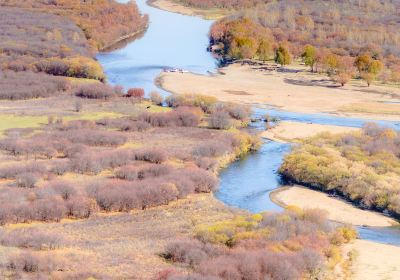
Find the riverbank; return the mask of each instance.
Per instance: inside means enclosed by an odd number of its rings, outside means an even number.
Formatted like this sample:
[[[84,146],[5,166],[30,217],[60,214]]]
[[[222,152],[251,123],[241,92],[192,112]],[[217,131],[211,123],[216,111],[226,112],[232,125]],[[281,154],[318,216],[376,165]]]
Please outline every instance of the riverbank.
[[[252,66],[235,63],[219,70],[220,75],[204,76],[188,73],[162,73],[157,80],[161,88],[171,92],[180,94],[189,93],[199,93],[216,97],[222,101],[250,104],[254,105],[261,104],[267,104],[285,111],[304,113],[310,114],[315,113],[326,113],[349,117],[385,120],[398,120],[400,116],[400,104],[392,102],[400,101],[400,88],[380,85],[372,85],[368,87],[358,80],[354,80],[343,87],[339,87],[326,76],[309,72],[307,67],[300,65],[287,66],[284,70],[269,70],[268,65]],[[370,107],[376,108],[371,112]]]
[[[191,16],[197,16],[201,17],[205,19],[219,19],[225,17],[231,12],[223,9],[198,9],[185,6],[170,0],[147,0],[147,4],[153,7],[166,11],[179,14]]]
[[[299,140],[303,138],[310,137],[320,133],[326,132],[333,133],[340,133],[351,132],[357,130],[357,128],[348,127],[331,125],[325,125],[310,123],[305,123],[290,121],[281,121],[275,126],[261,133],[261,137],[274,141],[283,142],[293,142]]]
[[[286,186],[278,189],[271,193],[270,197],[274,202],[283,207],[290,205],[297,206],[301,208],[318,208],[327,212],[329,219],[337,222],[359,226],[384,227],[398,225],[398,222],[394,219],[373,211],[358,209],[350,203],[343,200],[331,197],[325,193],[309,189],[301,186],[296,185],[294,186]]]
[[[114,50],[120,48],[123,43],[135,40],[138,37],[145,33],[149,26],[147,22],[146,26],[141,29],[137,31],[118,38],[112,42],[104,46],[100,49],[99,48],[99,52],[106,52]]]
[[[358,280],[378,280],[376,279],[395,280],[400,279],[400,272],[398,256],[400,255],[400,247],[384,244],[377,243],[365,240],[356,240],[350,244],[344,246],[344,252],[356,251],[355,259],[353,260],[351,269],[353,273],[351,279]]]

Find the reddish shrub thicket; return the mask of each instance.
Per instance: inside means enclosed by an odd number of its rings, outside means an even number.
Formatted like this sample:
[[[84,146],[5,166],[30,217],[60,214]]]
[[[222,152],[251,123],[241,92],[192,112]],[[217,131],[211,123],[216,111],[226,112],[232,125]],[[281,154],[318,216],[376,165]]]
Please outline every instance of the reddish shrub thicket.
[[[136,131],[141,132],[146,130],[150,128],[152,126],[147,122],[141,121],[130,119],[132,118],[122,117],[124,118],[110,119],[106,119],[98,120],[96,123],[99,125],[105,126],[109,128],[115,128],[121,131],[129,132],[132,131]]]
[[[69,83],[66,79],[59,77],[54,77],[39,73],[25,72],[20,72],[16,73],[11,71],[2,71],[0,74],[0,99],[9,99],[11,100],[28,99],[53,96],[65,92],[69,89]]]
[[[53,254],[40,254],[36,252],[35,253],[27,252],[22,252],[17,255],[10,257],[6,265],[8,269],[18,273],[43,273],[48,274],[54,271],[61,271],[69,268],[66,265],[66,261],[59,258],[54,258]]]
[[[138,149],[133,151],[134,156],[135,160],[146,161],[152,163],[160,164],[161,163],[167,160],[167,153],[163,150],[159,148],[145,148],[143,149]]]
[[[16,176],[16,183],[17,187],[24,188],[34,188],[36,184],[40,178],[38,174],[32,173],[21,173]]]
[[[201,119],[202,115],[201,111],[195,108],[191,107],[179,107],[174,110],[169,112],[161,113],[144,113],[139,116],[139,120],[146,122],[150,124],[155,127],[181,126],[182,127],[197,127]]]
[[[56,249],[62,246],[64,242],[63,238],[61,236],[46,232],[40,230],[35,228],[21,228],[10,231],[4,232],[0,235],[0,243],[4,246],[24,248],[39,250],[51,250]]]
[[[38,163],[29,163],[25,164],[15,164],[1,167],[0,170],[0,178],[7,179],[12,179],[16,178],[19,174],[29,173],[38,174],[42,174],[47,171],[46,170],[46,166],[44,164]]]
[[[82,84],[78,86],[74,89],[75,95],[79,97],[93,99],[102,99],[107,100],[112,98],[116,96],[114,89],[110,86],[100,83],[94,83],[90,84]]]
[[[127,137],[123,133],[119,132],[102,130],[86,129],[77,129],[73,130],[68,130],[64,131],[54,132],[51,136],[56,139],[66,139],[73,143],[83,144],[91,146],[118,146],[123,144],[127,141]]]
[[[134,181],[113,180],[98,183],[94,185],[88,186],[88,195],[96,200],[100,208],[106,211],[127,211],[133,209],[141,209],[153,206],[165,204],[171,201],[195,192],[210,192],[216,188],[218,181],[216,177],[211,173],[198,168],[190,169],[180,169],[173,171],[168,167],[153,166],[146,169],[149,172],[154,172],[158,173],[159,178],[155,177]],[[134,176],[139,179],[140,171]],[[121,177],[126,178],[127,174],[123,174]]]
[[[124,166],[120,168],[115,171],[115,177],[119,179],[131,181],[137,180],[141,180],[149,178],[154,178],[167,175],[171,173],[173,170],[172,166],[167,165],[155,164],[157,165],[152,165],[144,167],[138,167],[127,165],[129,166]]]
[[[129,89],[125,95],[125,97],[132,97],[138,99],[143,99],[145,94],[145,92],[143,88],[133,88]]]

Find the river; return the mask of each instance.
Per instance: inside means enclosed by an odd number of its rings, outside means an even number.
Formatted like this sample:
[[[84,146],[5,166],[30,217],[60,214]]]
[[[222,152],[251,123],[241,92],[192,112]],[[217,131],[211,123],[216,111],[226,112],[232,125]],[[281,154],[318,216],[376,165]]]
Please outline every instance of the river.
[[[212,22],[198,17],[186,16],[157,9],[147,5],[145,0],[136,0],[138,6],[142,13],[148,14],[150,19],[149,27],[142,37],[117,50],[102,53],[97,56],[107,75],[109,83],[122,85],[126,88],[135,87],[144,88],[147,94],[151,91],[155,90],[164,92],[155,86],[155,79],[164,68],[181,68],[197,74],[206,74],[216,71],[217,62],[207,50],[208,42],[208,31]],[[226,204],[253,212],[270,211],[280,211],[281,207],[272,202],[269,193],[280,186],[279,176],[277,172],[285,154],[290,150],[290,145],[269,141],[265,141],[260,150],[245,157],[229,166],[220,173],[220,187],[215,196]],[[261,116],[267,114],[283,120],[290,120],[302,122],[356,127],[360,127],[370,120],[340,117],[326,114],[306,114],[282,111],[266,106],[255,105],[253,108],[255,116]],[[377,228],[357,227],[361,238],[378,242],[392,244],[400,246],[400,230],[391,228]],[[376,121],[380,124],[400,130],[399,123],[388,121]],[[264,124],[256,123],[255,128],[261,129]],[[121,0],[118,2],[128,2],[128,0]]]

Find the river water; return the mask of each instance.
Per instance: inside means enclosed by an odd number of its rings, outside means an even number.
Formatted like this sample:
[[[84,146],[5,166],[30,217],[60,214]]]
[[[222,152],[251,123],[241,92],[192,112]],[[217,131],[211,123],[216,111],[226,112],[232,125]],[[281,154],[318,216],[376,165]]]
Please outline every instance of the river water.
[[[117,50],[102,53],[97,56],[107,75],[109,83],[122,85],[126,88],[135,87],[145,88],[146,94],[153,90],[162,91],[155,84],[155,79],[164,68],[181,68],[197,74],[205,74],[216,71],[217,61],[207,50],[208,40],[208,31],[213,21],[168,12],[148,6],[145,0],[136,0],[141,12],[149,15],[150,21],[149,27],[142,37]],[[285,155],[290,149],[290,145],[269,141],[265,141],[260,150],[245,157],[229,166],[220,173],[220,189],[214,195],[226,204],[253,212],[272,211],[281,211],[281,207],[272,202],[269,196],[272,191],[280,186],[280,179],[277,171]],[[256,118],[266,114],[284,120],[355,127],[361,127],[369,120],[341,117],[324,114],[306,114],[282,111],[266,106],[257,105],[253,107]],[[400,230],[391,228],[379,228],[357,227],[361,238],[378,242],[400,245]],[[375,121],[385,126],[400,129],[400,122]],[[253,124],[256,129],[263,129],[263,123]],[[128,2],[128,0],[121,0],[118,2]]]

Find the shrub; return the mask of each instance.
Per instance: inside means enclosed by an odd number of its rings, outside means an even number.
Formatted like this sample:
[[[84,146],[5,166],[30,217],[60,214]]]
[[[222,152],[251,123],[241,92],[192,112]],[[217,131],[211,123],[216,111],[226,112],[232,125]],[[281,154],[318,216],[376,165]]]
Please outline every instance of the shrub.
[[[59,77],[54,77],[40,73],[24,72],[18,72],[18,73],[7,71],[0,71],[0,99],[8,99],[13,100],[28,99],[44,97],[48,97],[61,94],[67,91],[70,85],[66,79]]]
[[[115,171],[115,177],[119,179],[124,180],[133,181],[138,179],[138,168],[133,166],[131,166],[127,165],[129,166],[124,166],[120,168]]]
[[[145,161],[153,163],[159,164],[167,160],[167,156],[165,151],[161,149],[155,148],[147,148],[145,149],[139,149],[134,151],[134,156],[135,160]]]
[[[128,97],[132,97],[138,99],[143,99],[145,94],[145,92],[143,88],[132,88],[128,90],[126,95],[124,96]]]
[[[99,83],[93,83],[91,84],[82,84],[76,87],[74,91],[76,96],[84,98],[95,99],[102,99],[107,100],[112,98],[115,97],[115,93],[113,88],[107,85]]]
[[[32,273],[41,272],[45,273],[49,273],[53,271],[60,271],[66,269],[65,264],[58,258],[54,258],[54,256],[49,254],[45,255],[37,253],[23,252],[8,259],[7,268],[13,271],[19,272]]]
[[[53,137],[57,139],[67,139],[73,143],[90,145],[91,146],[119,146],[123,144],[127,141],[127,137],[121,132],[96,130],[92,129],[77,129],[75,130],[68,130],[60,132],[53,133]]]
[[[208,113],[212,112],[212,108],[217,101],[218,100],[214,97],[202,95],[188,94],[187,94],[185,95],[172,95],[168,96],[165,100],[167,106],[171,107],[188,106],[192,106],[197,107],[203,110],[203,112]]]
[[[58,181],[51,182],[48,187],[52,188],[58,194],[65,200],[67,200],[69,199],[77,193],[77,192],[75,188],[70,182],[62,180],[56,180]]]
[[[150,96],[150,100],[151,100],[153,104],[161,106],[163,102],[163,98],[158,92],[154,91],[152,92],[151,92]]]
[[[67,209],[66,215],[70,217],[79,218],[79,219],[88,218],[94,213],[98,210],[98,208],[95,200],[85,197],[81,197],[75,196],[67,201],[66,204],[66,211]]]
[[[16,177],[16,181],[17,187],[24,188],[34,188],[39,179],[39,177],[37,174],[33,173],[21,173],[23,174],[18,174]]]
[[[16,229],[8,232],[4,232],[0,238],[0,241],[3,246],[17,247],[22,248],[26,248],[38,250],[44,250],[48,249],[52,250],[61,247],[64,241],[61,236],[42,231],[35,228],[22,228],[20,229]]]
[[[209,127],[215,129],[227,129],[231,128],[232,124],[230,117],[228,113],[224,111],[216,111],[211,114],[208,121]]]
[[[40,174],[45,172],[46,171],[46,167],[42,164],[38,163],[28,163],[26,164],[15,164],[1,167],[0,170],[0,178],[7,179],[12,179],[16,178],[19,174]]]
[[[198,125],[203,114],[194,108],[184,107],[180,107],[170,112],[162,113],[143,113],[137,118],[141,121],[146,122],[155,127],[166,127],[170,126],[189,127],[194,127]]]

